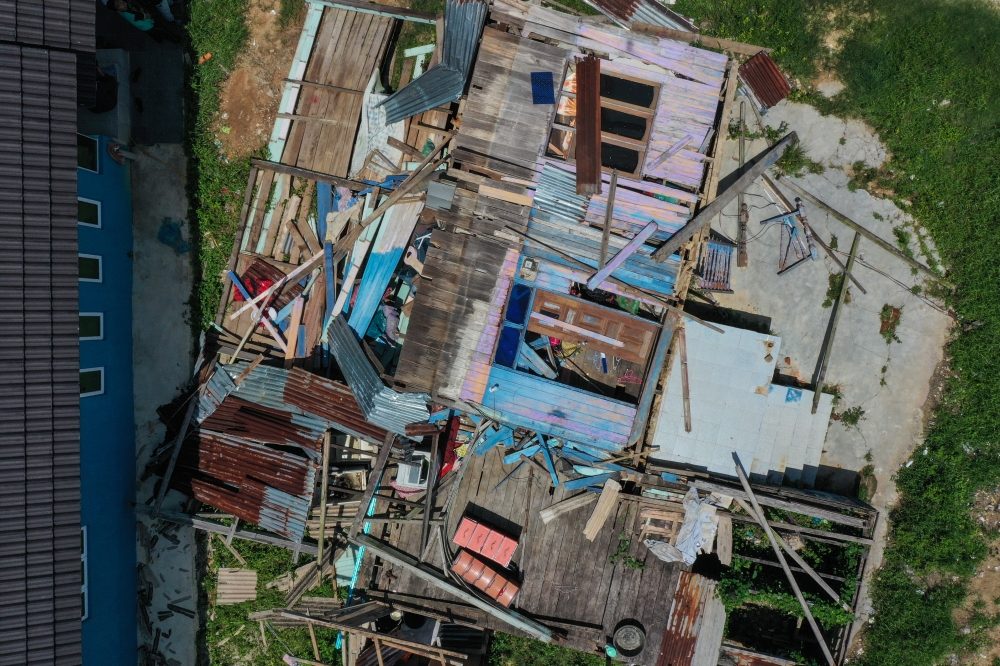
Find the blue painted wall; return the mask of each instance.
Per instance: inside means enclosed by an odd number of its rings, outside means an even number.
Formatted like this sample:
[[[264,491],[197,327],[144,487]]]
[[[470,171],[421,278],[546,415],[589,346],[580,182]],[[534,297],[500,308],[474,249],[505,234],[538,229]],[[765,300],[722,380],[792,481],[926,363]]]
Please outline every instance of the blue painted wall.
[[[80,368],[104,367],[104,394],[81,398],[81,522],[88,530],[89,616],[83,623],[83,665],[135,664],[137,647],[136,596],[136,550],[134,513],[128,503],[135,500],[135,438],[133,400],[132,347],[132,217],[129,169],[111,160],[106,150],[107,138],[101,136],[98,154],[98,173],[78,168],[78,196],[101,202],[102,228],[79,224],[79,253],[102,256],[103,282],[80,282],[80,311],[104,313],[104,339],[80,341]]]

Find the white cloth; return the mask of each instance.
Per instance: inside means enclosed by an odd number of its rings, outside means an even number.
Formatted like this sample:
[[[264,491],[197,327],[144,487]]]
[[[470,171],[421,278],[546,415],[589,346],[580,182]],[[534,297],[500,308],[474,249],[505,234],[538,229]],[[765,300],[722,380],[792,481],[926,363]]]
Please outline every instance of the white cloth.
[[[690,487],[684,499],[685,517],[677,536],[676,547],[666,542],[648,539],[643,542],[649,550],[660,559],[667,562],[681,561],[688,565],[694,564],[699,552],[710,553],[718,527],[718,518],[716,514],[716,506],[710,503],[710,496],[700,500],[695,487]]]

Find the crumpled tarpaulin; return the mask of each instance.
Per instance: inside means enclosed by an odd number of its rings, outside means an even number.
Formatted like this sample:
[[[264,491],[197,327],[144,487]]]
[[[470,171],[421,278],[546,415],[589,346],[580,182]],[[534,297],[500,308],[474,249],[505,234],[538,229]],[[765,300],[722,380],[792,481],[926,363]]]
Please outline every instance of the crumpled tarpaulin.
[[[711,503],[710,495],[700,500],[696,488],[690,487],[684,499],[685,517],[677,538],[676,547],[667,542],[650,539],[643,540],[644,545],[657,557],[666,562],[683,562],[686,566],[694,563],[699,552],[710,553],[718,527],[717,507]]]

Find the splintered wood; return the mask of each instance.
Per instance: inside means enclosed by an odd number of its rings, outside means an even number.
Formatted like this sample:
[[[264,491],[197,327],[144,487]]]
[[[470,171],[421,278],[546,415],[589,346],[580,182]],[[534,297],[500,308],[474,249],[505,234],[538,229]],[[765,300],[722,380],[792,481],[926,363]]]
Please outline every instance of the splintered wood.
[[[572,511],[587,505],[597,499],[597,495],[588,491],[579,495],[569,498],[540,511],[539,515],[544,524],[547,524],[562,514]]]
[[[257,599],[257,572],[253,570],[228,568],[220,568],[219,572],[216,605],[229,605]]]
[[[583,532],[588,540],[594,541],[602,529],[609,516],[616,509],[618,502],[618,497],[622,487],[618,482],[613,479],[606,481],[599,498],[598,503],[586,525]]]

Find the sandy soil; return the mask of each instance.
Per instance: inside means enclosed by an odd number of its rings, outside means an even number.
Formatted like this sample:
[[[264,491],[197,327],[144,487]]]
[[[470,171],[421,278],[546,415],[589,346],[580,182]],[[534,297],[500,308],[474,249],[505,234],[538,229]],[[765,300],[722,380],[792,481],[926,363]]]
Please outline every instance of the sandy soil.
[[[245,53],[240,57],[239,65],[222,87],[220,109],[214,128],[227,158],[242,156],[257,150],[269,140],[282,94],[283,78],[288,76],[305,15],[304,11],[298,19],[283,29],[278,26],[277,2],[269,0],[254,0],[250,13],[250,38]]]

